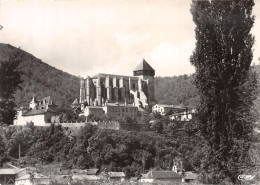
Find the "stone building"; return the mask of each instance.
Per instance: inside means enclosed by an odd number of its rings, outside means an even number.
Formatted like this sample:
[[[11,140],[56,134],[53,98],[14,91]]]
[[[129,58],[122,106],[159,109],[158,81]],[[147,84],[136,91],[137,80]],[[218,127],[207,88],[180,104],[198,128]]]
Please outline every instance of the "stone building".
[[[80,83],[80,98],[79,102],[82,110],[87,106],[104,106],[108,104],[116,104],[133,105],[141,109],[148,109],[151,105],[154,100],[154,80],[155,70],[144,60],[133,70],[133,76],[126,76],[100,73],[91,77],[87,77],[86,79],[81,78]]]
[[[27,124],[28,123],[33,122],[35,126],[46,126],[46,123],[51,123],[51,119],[56,113],[56,111],[55,110],[57,105],[54,104],[53,99],[52,101],[49,95],[48,97],[44,97],[44,98],[38,101],[34,96],[29,104],[29,108],[23,107],[19,108],[17,111],[17,116],[15,120],[14,121],[14,125],[18,125],[22,126]]]

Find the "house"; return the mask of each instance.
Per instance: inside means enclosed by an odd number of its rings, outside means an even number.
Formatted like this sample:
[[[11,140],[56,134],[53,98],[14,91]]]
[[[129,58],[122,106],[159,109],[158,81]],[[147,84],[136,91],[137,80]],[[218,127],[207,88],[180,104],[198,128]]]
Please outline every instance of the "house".
[[[102,176],[99,175],[99,169],[89,169],[83,170],[77,169],[73,169],[70,171],[64,171],[63,169],[63,173],[60,172],[57,174],[55,176],[56,179],[61,177],[65,178],[71,176],[71,179],[75,179],[85,181],[85,180],[90,181],[99,181],[103,179]],[[67,173],[64,173],[65,172]]]
[[[14,125],[23,126],[27,124],[32,122],[35,126],[46,126],[46,123],[51,123],[51,119],[55,114],[56,113],[55,108],[56,110],[56,106],[53,101],[54,100],[51,100],[50,96],[48,96],[39,101],[34,97],[32,99],[30,103],[29,104],[29,108],[26,108],[22,107],[17,110],[17,117],[14,121]]]
[[[110,181],[120,181],[121,182],[125,180],[125,176],[124,172],[108,172],[108,177]]]
[[[18,168],[14,166],[13,167],[13,168],[0,169],[0,184],[9,185],[22,185],[20,184],[27,185],[48,185],[50,182],[49,177],[47,177],[41,174],[37,173],[36,172],[36,168],[32,168],[28,167],[24,168]]]
[[[166,115],[168,113],[172,113],[170,114],[183,112],[187,111],[187,107],[178,106],[170,105],[161,104],[157,104],[152,107],[152,112],[155,113],[157,112],[161,114],[162,115]]]
[[[182,175],[177,173],[173,171],[156,171],[152,170],[145,174],[141,176],[140,182],[146,182],[150,183],[158,181],[165,181],[173,183],[182,183]]]
[[[92,168],[94,169],[87,169],[86,172],[87,170],[87,175],[98,175],[99,171],[99,169]]]
[[[172,114],[169,116],[171,120],[182,121],[189,121],[194,118],[195,114],[196,114],[196,110],[194,109],[191,110],[183,112],[176,113]]]
[[[133,105],[127,104],[129,105],[114,103],[108,103],[103,106],[87,106],[82,109],[82,113],[79,114],[79,116],[83,115],[86,116],[93,115],[97,117],[101,117],[105,115],[109,116],[110,117],[115,117],[122,118],[126,116],[131,118],[134,119],[138,114],[138,107]]]
[[[17,168],[7,168],[5,169],[0,169],[0,183],[1,185],[3,184],[8,185],[15,184],[15,180],[17,172],[21,169]]]
[[[188,183],[193,183],[191,184],[196,183],[197,183],[198,179],[198,174],[195,173],[191,171],[186,171],[185,173],[184,171],[183,182]]]
[[[18,178],[15,179],[15,185],[49,185],[50,183],[50,177],[45,176],[41,174],[35,173],[30,173],[32,174],[27,174]]]

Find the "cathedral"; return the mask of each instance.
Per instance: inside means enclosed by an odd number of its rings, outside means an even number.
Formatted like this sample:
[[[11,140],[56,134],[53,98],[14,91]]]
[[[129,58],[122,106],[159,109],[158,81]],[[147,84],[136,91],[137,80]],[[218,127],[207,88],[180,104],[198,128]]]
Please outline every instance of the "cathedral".
[[[144,60],[133,70],[133,76],[126,76],[100,73],[93,76],[85,79],[82,78],[80,81],[80,97],[79,102],[82,111],[86,106],[105,106],[111,104],[118,105],[122,104],[126,106],[129,105],[133,105],[141,109],[146,109],[151,108],[151,104],[154,100],[154,82],[155,70]]]

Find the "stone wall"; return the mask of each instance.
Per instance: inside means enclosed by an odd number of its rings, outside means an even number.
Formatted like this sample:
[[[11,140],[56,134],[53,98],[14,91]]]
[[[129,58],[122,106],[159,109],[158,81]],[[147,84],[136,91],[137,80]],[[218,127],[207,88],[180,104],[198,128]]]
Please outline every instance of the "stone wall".
[[[98,127],[98,129],[105,129],[118,130],[135,131],[148,131],[150,125],[148,124],[129,123],[121,123],[114,121],[108,122],[75,122],[67,123],[69,122],[63,123],[55,123],[55,125],[60,125],[65,128],[72,128],[79,129],[87,125],[94,125]],[[47,127],[51,125],[51,123],[45,123],[44,125],[40,125],[46,127]],[[39,125],[34,125],[37,126]],[[15,124],[14,126],[16,126]]]

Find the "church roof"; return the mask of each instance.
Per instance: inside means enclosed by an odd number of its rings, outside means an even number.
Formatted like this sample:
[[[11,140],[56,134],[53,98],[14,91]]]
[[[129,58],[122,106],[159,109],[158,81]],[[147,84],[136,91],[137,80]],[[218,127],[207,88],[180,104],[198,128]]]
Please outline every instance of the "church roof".
[[[121,75],[109,74],[103,73],[99,73],[95,75],[90,78],[96,78],[100,77],[101,78],[106,78],[108,75],[111,79],[115,77],[121,78],[122,77],[125,79],[129,79],[129,78],[138,80],[139,78],[138,77],[130,76]]]
[[[134,70],[135,71],[145,70],[148,71],[155,71],[144,59],[143,60]]]

